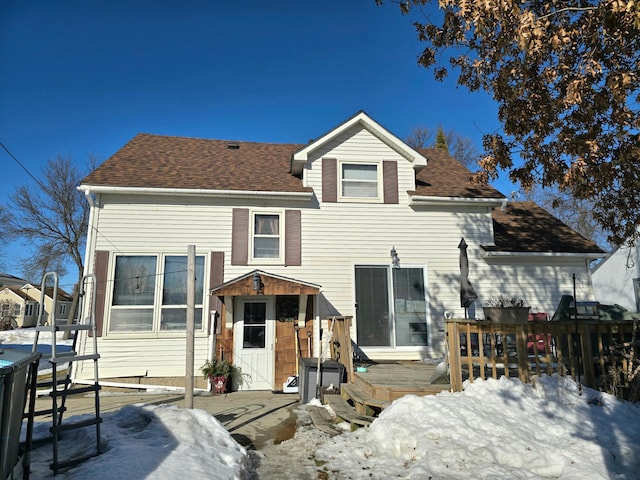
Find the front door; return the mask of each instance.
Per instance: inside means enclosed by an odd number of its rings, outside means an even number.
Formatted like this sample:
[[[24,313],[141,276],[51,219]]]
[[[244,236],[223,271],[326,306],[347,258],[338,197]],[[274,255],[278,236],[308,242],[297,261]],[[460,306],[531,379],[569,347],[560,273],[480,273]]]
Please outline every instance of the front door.
[[[275,314],[273,297],[257,297],[238,297],[238,305],[236,318],[234,324],[234,364],[240,367],[244,375],[244,379],[239,386],[240,389],[251,390],[273,390],[274,374],[274,344]]]

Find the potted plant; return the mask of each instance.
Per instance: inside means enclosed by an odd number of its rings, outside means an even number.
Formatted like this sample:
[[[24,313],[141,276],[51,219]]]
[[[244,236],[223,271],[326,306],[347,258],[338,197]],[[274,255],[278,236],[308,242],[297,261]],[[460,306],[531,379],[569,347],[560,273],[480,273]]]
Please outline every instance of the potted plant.
[[[485,320],[489,320],[496,323],[527,323],[530,307],[525,300],[517,297],[498,296],[488,298],[483,308]]]
[[[240,381],[242,380],[242,373],[240,368],[223,359],[214,359],[210,360],[207,360],[201,368],[201,371],[205,379],[209,380],[212,386],[214,393],[226,393],[229,382],[233,379]]]

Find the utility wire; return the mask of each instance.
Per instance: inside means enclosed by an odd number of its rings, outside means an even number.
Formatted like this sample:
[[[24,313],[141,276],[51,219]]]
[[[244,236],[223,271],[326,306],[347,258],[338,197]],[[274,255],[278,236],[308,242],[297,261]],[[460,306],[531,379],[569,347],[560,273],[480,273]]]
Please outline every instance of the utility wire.
[[[30,172],[28,168],[19,161],[11,152],[1,141],[0,145],[13,160],[32,178],[42,189],[46,191],[46,187]]]

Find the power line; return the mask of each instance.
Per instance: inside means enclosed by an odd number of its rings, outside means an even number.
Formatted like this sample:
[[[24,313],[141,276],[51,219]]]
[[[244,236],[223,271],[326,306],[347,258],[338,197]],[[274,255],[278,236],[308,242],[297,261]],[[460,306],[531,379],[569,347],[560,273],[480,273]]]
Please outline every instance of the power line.
[[[32,178],[42,189],[46,191],[46,187],[25,167],[11,152],[1,141],[0,145],[13,160]]]

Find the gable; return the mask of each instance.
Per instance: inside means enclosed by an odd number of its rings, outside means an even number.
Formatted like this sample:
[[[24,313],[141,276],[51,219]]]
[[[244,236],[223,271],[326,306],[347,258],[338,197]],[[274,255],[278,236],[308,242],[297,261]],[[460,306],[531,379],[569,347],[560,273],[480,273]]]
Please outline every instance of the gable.
[[[26,294],[16,287],[6,287],[0,290],[0,299],[12,299],[15,301],[23,302],[26,301],[31,300]]]
[[[383,144],[408,161],[413,167],[417,171],[426,166],[427,160],[422,154],[408,145],[372,119],[365,113],[361,111],[333,129],[314,140],[293,154],[291,161],[291,171],[296,175],[300,175],[309,160],[322,156],[321,152],[331,148],[331,144],[336,145],[336,140],[360,131],[365,130],[375,137]]]

